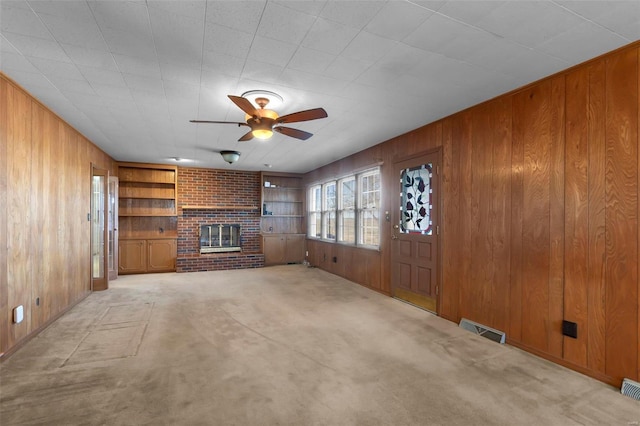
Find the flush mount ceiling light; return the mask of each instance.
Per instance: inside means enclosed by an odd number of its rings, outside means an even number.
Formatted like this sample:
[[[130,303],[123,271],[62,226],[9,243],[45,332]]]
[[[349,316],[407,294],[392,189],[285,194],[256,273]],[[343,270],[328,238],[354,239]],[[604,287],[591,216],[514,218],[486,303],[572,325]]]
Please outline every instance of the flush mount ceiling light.
[[[224,150],[220,152],[220,153],[224,160],[230,164],[235,163],[233,162],[239,161],[238,160],[240,156],[240,152],[236,151],[228,150]]]

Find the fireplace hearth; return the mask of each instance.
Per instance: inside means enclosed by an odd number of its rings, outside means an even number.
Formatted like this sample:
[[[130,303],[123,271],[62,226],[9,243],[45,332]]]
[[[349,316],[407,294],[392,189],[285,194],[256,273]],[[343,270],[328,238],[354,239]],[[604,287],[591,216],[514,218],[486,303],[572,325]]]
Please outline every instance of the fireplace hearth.
[[[241,252],[241,226],[238,224],[213,224],[209,225],[200,225],[200,254],[211,253],[234,252]]]

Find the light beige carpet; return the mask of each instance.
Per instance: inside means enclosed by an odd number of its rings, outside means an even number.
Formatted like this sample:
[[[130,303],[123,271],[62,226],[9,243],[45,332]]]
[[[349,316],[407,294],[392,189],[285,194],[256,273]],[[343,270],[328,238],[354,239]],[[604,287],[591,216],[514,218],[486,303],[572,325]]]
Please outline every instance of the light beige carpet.
[[[110,289],[90,296],[0,365],[0,424],[90,425],[593,425],[630,425],[640,422],[640,402],[619,394],[619,390],[508,346],[500,345],[465,331],[450,322],[317,269],[296,265],[251,270],[124,276],[110,283]]]

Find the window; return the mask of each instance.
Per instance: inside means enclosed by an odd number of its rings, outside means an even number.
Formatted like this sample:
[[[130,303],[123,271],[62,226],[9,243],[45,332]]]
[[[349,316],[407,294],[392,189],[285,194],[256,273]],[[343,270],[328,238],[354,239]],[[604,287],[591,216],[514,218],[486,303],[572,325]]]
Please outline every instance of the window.
[[[309,197],[308,204],[309,202],[308,222],[309,226],[308,233],[309,237],[322,238],[321,228],[322,230],[321,222],[322,206],[321,185],[314,185],[309,190]]]
[[[355,244],[356,240],[356,180],[355,175],[339,180],[338,218],[338,242]]]
[[[334,182],[323,184],[323,197],[322,220],[322,238],[324,239],[335,240],[336,236],[336,183]]]
[[[308,237],[321,239],[346,244],[357,245],[377,248],[380,243],[380,216],[381,182],[379,167],[364,172],[343,177],[340,179],[310,186],[308,190]]]
[[[381,192],[380,187],[380,175],[379,170],[368,172],[359,176],[360,197],[359,206],[359,224],[360,230],[358,243],[362,245],[375,246],[379,246],[380,236],[380,196]]]

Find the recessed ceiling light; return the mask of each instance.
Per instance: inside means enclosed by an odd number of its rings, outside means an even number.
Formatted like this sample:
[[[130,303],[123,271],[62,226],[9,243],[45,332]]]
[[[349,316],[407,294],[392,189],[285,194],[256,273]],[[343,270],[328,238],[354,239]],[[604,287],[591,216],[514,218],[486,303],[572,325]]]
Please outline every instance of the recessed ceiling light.
[[[264,166],[268,168],[270,168],[273,166],[271,164],[265,163]]]

